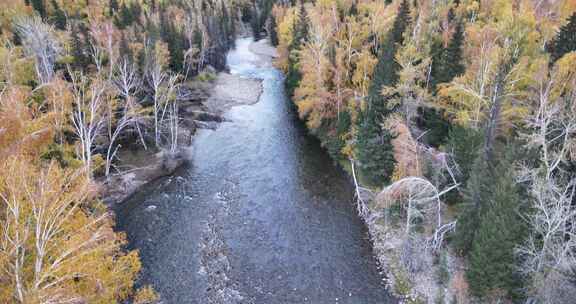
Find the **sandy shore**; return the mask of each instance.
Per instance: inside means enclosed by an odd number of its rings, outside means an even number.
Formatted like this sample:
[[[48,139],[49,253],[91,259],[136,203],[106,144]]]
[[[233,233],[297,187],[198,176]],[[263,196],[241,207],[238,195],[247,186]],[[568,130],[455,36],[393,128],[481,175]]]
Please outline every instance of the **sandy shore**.
[[[270,45],[268,39],[263,39],[258,41],[251,44],[249,48],[251,52],[258,55],[264,58],[262,58],[265,63],[271,63],[272,59],[277,58],[278,54],[276,48]]]
[[[209,112],[220,115],[229,109],[235,106],[246,105],[251,105],[257,103],[262,93],[262,85],[260,80],[245,78],[238,75],[231,74],[222,72],[218,74],[211,96],[208,98],[204,104],[207,108]]]

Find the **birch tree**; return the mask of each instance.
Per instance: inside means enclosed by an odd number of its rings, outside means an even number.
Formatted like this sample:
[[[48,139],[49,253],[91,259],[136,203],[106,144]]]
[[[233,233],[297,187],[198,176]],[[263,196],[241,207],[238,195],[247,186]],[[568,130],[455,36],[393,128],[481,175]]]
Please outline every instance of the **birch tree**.
[[[60,43],[55,34],[53,26],[43,23],[41,17],[36,16],[32,17],[20,17],[15,19],[14,24],[14,31],[21,37],[26,55],[34,58],[36,72],[40,85],[44,85],[52,81],[54,77],[54,70],[56,62],[62,50]]]
[[[73,76],[72,92],[73,92],[74,107],[71,118],[75,133],[79,141],[79,150],[77,153],[84,164],[87,171],[90,176],[93,169],[92,164],[95,142],[97,138],[101,135],[107,119],[106,108],[106,97],[107,83],[101,80],[96,79],[89,83],[85,75],[78,76]]]
[[[141,265],[135,252],[126,255],[120,251],[124,240],[113,232],[111,216],[106,212],[100,213],[89,213],[86,205],[92,194],[91,185],[88,177],[83,170],[68,171],[60,169],[56,163],[52,162],[44,169],[38,169],[28,160],[17,156],[3,160],[1,170],[7,174],[0,176],[0,205],[7,211],[0,221],[2,229],[0,237],[0,279],[3,283],[0,289],[0,302],[9,303],[109,303],[126,298],[130,294],[133,280]],[[95,293],[95,288],[101,291]]]
[[[533,84],[531,97],[536,107],[534,113],[526,120],[531,132],[524,135],[527,142],[527,148],[536,149],[539,154],[537,165],[524,164],[520,172],[520,181],[524,182],[528,188],[532,203],[530,212],[524,216],[531,228],[531,234],[525,244],[518,251],[524,262],[520,270],[526,274],[531,282],[532,294],[544,303],[566,303],[572,301],[576,295],[576,287],[573,283],[576,273],[576,211],[574,204],[576,196],[576,172],[569,170],[567,166],[576,159],[576,73],[573,63],[576,59],[576,53],[571,53],[558,61],[550,72],[547,61],[542,60],[536,64],[537,73]]]
[[[140,141],[145,149],[148,149],[140,126],[143,120],[138,117],[140,113],[140,105],[138,104],[136,95],[140,89],[142,83],[138,74],[138,70],[135,63],[126,58],[123,58],[116,67],[113,82],[115,85],[119,94],[124,100],[124,116],[130,114],[135,118],[131,120],[133,128],[137,131]]]

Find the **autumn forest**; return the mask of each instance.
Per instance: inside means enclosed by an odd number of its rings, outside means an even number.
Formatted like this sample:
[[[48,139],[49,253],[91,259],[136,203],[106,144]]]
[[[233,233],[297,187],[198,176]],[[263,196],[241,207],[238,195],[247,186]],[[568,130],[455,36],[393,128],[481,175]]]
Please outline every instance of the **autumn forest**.
[[[179,303],[157,288],[147,272],[149,253],[116,225],[123,220],[115,208],[157,179],[174,177],[194,159],[192,148],[202,155],[204,138],[243,127],[241,118],[251,111],[248,94],[260,103],[272,98],[268,73],[280,72],[282,95],[287,97],[289,112],[301,120],[308,136],[317,139],[322,152],[309,152],[329,160],[351,187],[350,213],[361,222],[371,253],[383,283],[377,287],[396,303],[502,303],[551,304],[574,303],[576,291],[576,0],[0,0],[0,303]],[[201,259],[225,261],[214,274],[208,273],[208,296],[189,299],[190,303],[263,303],[248,281],[233,272],[246,265],[234,256],[234,233],[211,239],[219,230],[211,227],[200,236],[210,245],[200,244]],[[249,40],[247,49],[262,63],[247,62],[232,67],[226,56]],[[311,186],[302,180],[300,188],[287,186],[279,192],[289,201]],[[291,171],[270,170],[276,177],[290,179]],[[365,297],[354,300],[349,292],[351,304],[378,303]],[[234,185],[234,172],[225,171],[223,180]],[[320,185],[326,193],[337,193],[337,185]],[[321,181],[328,171],[307,173]],[[333,198],[321,191],[310,198]],[[225,114],[234,106],[242,109],[234,115]],[[304,256],[315,251],[294,247]],[[287,139],[281,145],[298,145],[296,140]],[[222,190],[211,196],[226,201]],[[244,214],[226,209],[227,217]],[[290,164],[292,156],[275,155]],[[232,170],[251,170],[226,163]],[[146,207],[147,214],[162,206]],[[268,303],[295,303],[279,299]],[[311,277],[313,266],[302,274]],[[250,199],[263,200],[269,193]],[[242,180],[252,176],[241,171]]]

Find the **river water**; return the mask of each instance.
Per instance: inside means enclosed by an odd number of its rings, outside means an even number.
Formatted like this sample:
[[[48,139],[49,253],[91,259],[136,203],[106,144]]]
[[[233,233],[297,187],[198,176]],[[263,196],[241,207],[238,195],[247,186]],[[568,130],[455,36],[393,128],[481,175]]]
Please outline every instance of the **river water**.
[[[202,130],[196,135],[191,163],[178,170],[173,176],[156,181],[117,208],[119,229],[127,233],[131,248],[139,249],[144,268],[139,284],[151,284],[161,295],[164,303],[253,303],[262,304],[297,303],[348,303],[352,304],[395,303],[385,290],[373,256],[365,227],[356,214],[353,205],[353,188],[345,173],[335,167],[326,152],[321,149],[318,141],[307,135],[292,109],[283,89],[283,74],[268,64],[259,65],[260,58],[249,51],[250,38],[238,39],[236,49],[229,53],[228,62],[231,72],[248,77],[262,79],[264,90],[259,102],[255,105],[235,107],[226,113],[227,122],[222,123],[217,130]]]

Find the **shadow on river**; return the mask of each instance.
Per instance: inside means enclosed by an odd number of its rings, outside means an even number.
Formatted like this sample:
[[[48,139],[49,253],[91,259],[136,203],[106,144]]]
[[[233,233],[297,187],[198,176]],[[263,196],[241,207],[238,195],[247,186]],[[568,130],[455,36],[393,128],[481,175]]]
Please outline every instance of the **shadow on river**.
[[[221,124],[217,130],[201,130],[196,137],[192,162],[182,168],[173,176],[159,180],[117,207],[119,229],[127,232],[131,247],[140,250],[144,268],[139,284],[151,284],[160,293],[164,303],[250,303],[265,304],[288,303],[348,303],[352,304],[395,303],[385,290],[367,239],[367,233],[353,206],[353,188],[345,173],[335,167],[326,152],[321,149],[318,141],[307,135],[290,106],[284,92],[282,74],[268,64],[258,65],[259,57],[249,51],[250,38],[238,39],[236,49],[229,53],[228,62],[231,72],[263,80],[264,92],[256,105],[235,107],[225,115],[229,121]]]

